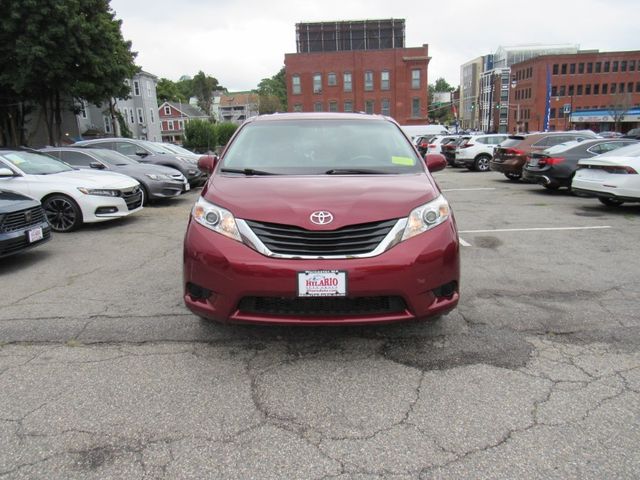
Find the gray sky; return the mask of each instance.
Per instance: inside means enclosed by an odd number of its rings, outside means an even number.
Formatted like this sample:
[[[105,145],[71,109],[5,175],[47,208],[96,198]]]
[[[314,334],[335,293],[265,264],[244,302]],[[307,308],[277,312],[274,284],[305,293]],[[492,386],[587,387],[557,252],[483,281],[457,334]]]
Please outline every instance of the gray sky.
[[[429,67],[429,83],[442,76],[455,87],[459,84],[460,65],[478,56],[494,52],[499,45],[538,44],[578,44],[581,49],[597,49],[601,51],[640,50],[637,22],[640,17],[640,0],[535,0],[526,2],[513,0],[457,0],[453,1],[407,0],[287,0],[112,0],[111,5],[118,19],[123,20],[123,36],[133,42],[133,50],[138,52],[137,63],[145,70],[160,77],[176,80],[184,74],[193,76],[200,70],[217,78],[222,85],[232,91],[254,89],[262,78],[274,76],[284,64],[284,53],[295,53],[295,22],[404,18],[406,46],[413,47],[428,43],[431,60]]]

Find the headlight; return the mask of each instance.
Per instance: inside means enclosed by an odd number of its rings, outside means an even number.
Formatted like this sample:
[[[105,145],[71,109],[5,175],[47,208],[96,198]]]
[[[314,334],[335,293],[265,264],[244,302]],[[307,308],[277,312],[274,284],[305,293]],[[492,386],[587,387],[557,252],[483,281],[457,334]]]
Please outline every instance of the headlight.
[[[195,221],[207,228],[237,241],[242,242],[235,220],[231,212],[206,201],[201,196],[192,209],[192,216]]]
[[[199,170],[191,169],[187,171],[187,174],[190,175],[195,175],[199,172],[197,171]]]
[[[403,241],[413,237],[442,223],[448,219],[450,215],[450,208],[446,199],[441,195],[430,202],[415,209],[411,212],[408,218],[408,222],[402,238]]]
[[[85,194],[90,195],[105,196],[116,197],[120,197],[120,190],[104,189],[92,189],[88,188],[78,187],[78,190]]]
[[[169,175],[159,174],[146,174],[146,176],[153,180],[157,181],[162,180],[172,179]]]

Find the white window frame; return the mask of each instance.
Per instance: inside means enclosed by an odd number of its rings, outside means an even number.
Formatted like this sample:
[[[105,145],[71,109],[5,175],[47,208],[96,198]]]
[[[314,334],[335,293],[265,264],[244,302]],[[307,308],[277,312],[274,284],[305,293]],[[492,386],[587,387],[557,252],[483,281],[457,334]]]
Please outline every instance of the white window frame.
[[[133,92],[134,96],[140,96],[140,85],[138,80],[134,80],[133,83]]]
[[[388,70],[384,70],[381,72],[380,79],[380,89],[383,90],[389,90],[390,88],[390,73]]]
[[[317,73],[313,74],[313,92],[314,94],[318,94],[322,93],[322,74],[320,73]]]
[[[129,123],[128,110],[127,108],[122,108],[122,110],[121,112],[124,119],[127,124]]]
[[[369,70],[368,70],[364,72],[364,90],[367,91],[373,91],[374,89],[374,78],[373,71]]]
[[[390,100],[386,98],[381,99],[381,114],[385,116],[390,116]]]
[[[174,131],[174,121],[172,120],[168,120],[167,123],[167,130],[170,131]]]
[[[151,124],[155,124],[155,120],[154,109],[152,108],[150,108],[150,122]]]
[[[300,76],[298,75],[293,75],[292,78],[292,94],[297,95],[301,94],[301,83]]]
[[[135,125],[135,113],[133,108],[131,108],[129,112],[130,120],[130,124]]]
[[[138,123],[142,126],[145,122],[144,116],[144,112],[142,108],[137,108],[137,115]]]
[[[332,72],[329,72],[327,76],[327,82],[328,86],[336,86],[337,84],[337,77],[336,73]]]
[[[169,105],[165,105],[164,108],[164,114],[167,115],[171,115],[171,107]]]
[[[422,77],[420,69],[412,69],[411,72],[411,88],[414,89],[419,89],[421,85],[421,77]]]
[[[104,115],[103,117],[104,125],[104,129],[105,133],[111,133],[112,128],[111,127],[111,120],[109,116]]]
[[[344,103],[343,108],[344,112],[353,112],[353,101],[351,100],[345,100]],[[347,109],[347,105],[351,106],[349,107],[351,108]]]
[[[343,75],[343,91],[346,92],[351,92],[353,87],[352,86],[352,73],[350,72],[344,72]]]

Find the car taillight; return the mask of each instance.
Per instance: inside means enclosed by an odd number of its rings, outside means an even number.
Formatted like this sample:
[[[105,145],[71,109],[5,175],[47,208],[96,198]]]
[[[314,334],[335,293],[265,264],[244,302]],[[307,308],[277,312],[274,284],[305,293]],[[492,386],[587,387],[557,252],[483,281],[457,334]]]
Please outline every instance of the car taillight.
[[[425,142],[421,142],[419,146],[422,148],[425,148],[429,145]]]
[[[601,168],[609,173],[616,174],[639,174],[636,170],[631,167],[627,166],[605,166]]]
[[[463,145],[462,144],[461,148],[467,148],[473,146],[473,144],[471,143],[467,143]]]
[[[543,157],[539,159],[538,164],[540,166],[552,165],[556,165],[561,163],[564,162],[565,158],[563,157]]]
[[[517,156],[525,154],[524,153],[524,151],[518,149],[512,148],[504,148],[502,152],[503,154],[508,155],[517,155]]]
[[[429,148],[436,148],[437,145],[435,144],[430,144],[426,147]]]

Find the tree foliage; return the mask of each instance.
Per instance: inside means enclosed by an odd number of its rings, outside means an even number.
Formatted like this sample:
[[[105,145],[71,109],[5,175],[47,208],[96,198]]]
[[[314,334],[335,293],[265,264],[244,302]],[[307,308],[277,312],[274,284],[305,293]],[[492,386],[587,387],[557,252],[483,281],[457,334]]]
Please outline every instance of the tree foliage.
[[[208,121],[195,119],[188,122],[185,126],[183,143],[184,147],[198,153],[203,153],[214,150],[217,145],[217,135],[216,126]]]
[[[271,113],[287,110],[287,101],[286,76],[285,67],[282,67],[280,71],[272,77],[262,79],[258,85],[257,92],[260,98],[260,113]]]
[[[177,84],[170,80],[165,78],[161,78],[158,82],[156,88],[157,97],[159,105],[167,101],[176,102],[180,102],[187,103],[189,98],[184,96],[180,91]]]
[[[72,99],[82,99],[97,105],[111,98],[126,98],[130,90],[123,80],[133,77],[137,70],[130,42],[124,40],[121,33],[121,21],[116,20],[107,0],[3,0],[0,4],[0,90],[10,93],[17,102],[23,105],[31,103],[38,105],[44,115],[51,144],[59,144],[62,136],[61,127],[63,109],[74,109]]]
[[[222,146],[226,145],[231,137],[235,132],[237,130],[238,126],[232,123],[228,122],[224,122],[216,124],[216,128],[218,144]]]
[[[192,87],[194,96],[197,98],[198,106],[208,115],[212,115],[213,95],[214,91],[219,90],[219,84],[217,79],[206,74],[202,71],[199,71],[194,77],[192,81]]]

